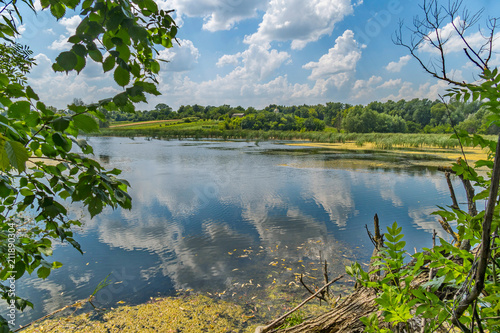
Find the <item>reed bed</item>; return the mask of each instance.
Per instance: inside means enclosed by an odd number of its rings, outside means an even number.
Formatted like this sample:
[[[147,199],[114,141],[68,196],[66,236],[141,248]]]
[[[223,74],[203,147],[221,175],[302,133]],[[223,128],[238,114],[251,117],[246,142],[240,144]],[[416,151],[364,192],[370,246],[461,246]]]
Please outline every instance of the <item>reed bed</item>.
[[[151,128],[121,128],[105,129],[95,135],[103,136],[144,137],[159,139],[221,139],[226,140],[237,139],[241,139],[249,141],[267,141],[272,140],[289,141],[293,140],[306,141],[321,143],[340,143],[353,142],[357,145],[362,147],[366,144],[373,144],[377,149],[422,148],[426,147],[452,149],[460,147],[458,139],[452,139],[450,134],[421,134],[399,133],[337,133],[329,131],[313,132],[281,131],[225,130],[221,129],[213,124],[198,123],[189,124]]]

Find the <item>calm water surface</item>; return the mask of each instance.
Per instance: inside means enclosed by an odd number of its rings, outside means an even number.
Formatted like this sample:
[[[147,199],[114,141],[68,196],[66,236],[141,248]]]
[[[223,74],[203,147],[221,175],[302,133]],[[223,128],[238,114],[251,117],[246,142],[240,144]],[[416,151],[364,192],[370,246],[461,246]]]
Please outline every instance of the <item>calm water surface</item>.
[[[242,284],[263,287],[272,283],[293,281],[294,273],[306,272],[319,264],[320,259],[328,261],[332,276],[351,260],[367,261],[373,248],[366,234],[365,225],[372,227],[374,214],[378,213],[383,228],[396,221],[403,226],[408,249],[431,246],[433,229],[441,230],[435,216],[428,215],[439,205],[451,205],[444,175],[432,169],[407,167],[405,159],[392,153],[388,155],[375,155],[369,152],[347,153],[293,147],[278,143],[219,142],[215,141],[148,141],[142,138],[91,138],[96,158],[107,167],[123,169],[122,177],[130,181],[133,210],[108,210],[91,220],[75,207],[71,209],[86,222],[77,239],[85,252],[84,256],[65,244],[57,246],[52,259],[65,263],[63,267],[52,272],[47,280],[27,277],[18,282],[19,296],[28,297],[37,307],[18,317],[18,324],[26,323],[54,310],[89,296],[100,281],[109,274],[112,284],[99,293],[95,302],[99,306],[110,307],[121,301],[131,304],[143,302],[157,295],[174,295],[178,289],[239,295]]]

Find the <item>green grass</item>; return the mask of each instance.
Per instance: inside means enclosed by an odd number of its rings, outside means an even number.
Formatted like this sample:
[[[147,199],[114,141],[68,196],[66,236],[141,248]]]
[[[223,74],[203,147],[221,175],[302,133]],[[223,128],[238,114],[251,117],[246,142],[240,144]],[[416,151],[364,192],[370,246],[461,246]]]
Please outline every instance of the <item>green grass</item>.
[[[459,148],[458,140],[452,139],[450,134],[422,134],[400,133],[340,133],[330,128],[320,132],[274,131],[230,130],[221,130],[219,121],[210,120],[206,121],[198,120],[199,121],[186,122],[182,121],[169,123],[159,123],[104,129],[96,135],[133,137],[142,136],[161,139],[184,139],[189,138],[200,139],[204,138],[241,139],[252,141],[285,140],[300,140],[324,143],[336,143],[355,142],[359,147],[369,143],[375,144],[376,148],[382,149],[431,147],[436,148]]]
[[[285,321],[283,325],[278,328],[283,329],[295,326],[301,324],[305,319],[304,315],[300,312],[295,312],[285,319]]]

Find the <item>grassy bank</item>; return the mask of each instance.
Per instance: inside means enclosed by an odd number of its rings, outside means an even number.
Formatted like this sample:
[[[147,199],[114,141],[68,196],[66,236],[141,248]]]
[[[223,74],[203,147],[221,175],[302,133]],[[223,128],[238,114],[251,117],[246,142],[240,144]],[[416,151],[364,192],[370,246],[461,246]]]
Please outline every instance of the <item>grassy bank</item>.
[[[252,141],[283,140],[300,140],[324,143],[341,143],[352,142],[359,146],[370,144],[379,149],[432,147],[439,148],[456,148],[460,146],[458,140],[450,138],[451,134],[421,134],[399,133],[339,133],[330,128],[320,132],[272,131],[234,130],[220,129],[220,122],[214,121],[195,121],[191,122],[177,121],[145,124],[130,124],[126,126],[104,129],[96,135],[109,136],[136,137],[145,137],[163,139],[184,139],[189,138],[200,139],[204,138],[231,139],[242,139]]]

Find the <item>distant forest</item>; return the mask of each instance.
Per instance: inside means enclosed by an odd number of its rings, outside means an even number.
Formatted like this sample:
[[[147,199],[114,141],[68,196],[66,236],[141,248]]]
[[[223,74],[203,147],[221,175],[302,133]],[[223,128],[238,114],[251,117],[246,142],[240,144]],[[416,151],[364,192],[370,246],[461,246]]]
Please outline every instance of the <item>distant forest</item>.
[[[142,121],[176,119],[186,118],[208,120],[220,120],[222,129],[321,131],[327,128],[333,128],[339,131],[362,133],[447,133],[452,132],[452,125],[461,130],[465,130],[470,133],[493,134],[498,134],[499,130],[497,126],[489,126],[489,120],[490,112],[481,107],[481,102],[465,103],[454,101],[446,105],[437,100],[433,101],[426,99],[414,99],[409,101],[403,100],[396,102],[390,100],[386,102],[372,102],[365,106],[333,102],[315,105],[283,106],[272,104],[261,110],[250,107],[246,109],[240,106],[234,107],[227,105],[217,106],[208,106],[192,105],[182,106],[176,111],[167,105],[162,103],[157,105],[153,110],[133,113],[119,112],[108,112],[107,119],[114,122],[127,121]]]

